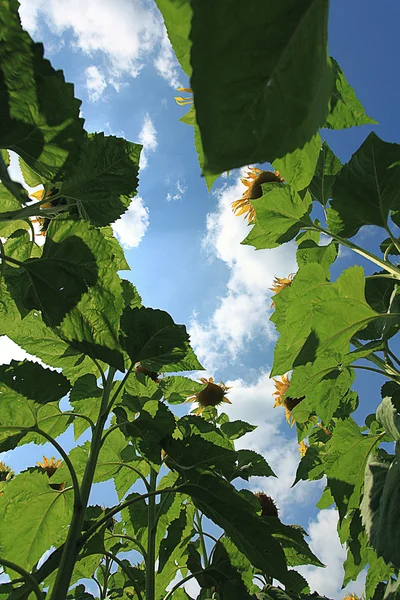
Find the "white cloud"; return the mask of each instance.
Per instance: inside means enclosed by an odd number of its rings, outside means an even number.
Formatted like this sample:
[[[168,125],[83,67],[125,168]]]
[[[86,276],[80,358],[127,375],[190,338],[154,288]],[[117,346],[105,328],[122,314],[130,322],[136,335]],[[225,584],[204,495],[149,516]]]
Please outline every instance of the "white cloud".
[[[140,131],[138,136],[138,140],[143,146],[140,159],[140,169],[144,170],[147,166],[148,162],[147,156],[149,152],[154,152],[158,145],[157,136],[157,132],[152,121],[149,114],[146,113],[141,131]]]
[[[187,187],[183,184],[181,184],[179,180],[177,180],[175,186],[175,190],[167,193],[166,199],[168,202],[173,201],[177,201],[181,200],[183,196],[186,192],[187,191]]]
[[[140,196],[136,196],[132,201],[127,211],[112,226],[122,245],[128,249],[138,246],[144,235],[149,225],[149,213],[148,208],[144,205],[143,200]]]
[[[275,340],[275,328],[269,323],[271,288],[274,276],[284,276],[296,270],[294,245],[289,244],[277,249],[257,251],[253,247],[240,245],[250,230],[244,218],[233,215],[231,203],[242,196],[244,187],[239,180],[233,185],[225,185],[217,192],[218,202],[217,210],[207,216],[206,229],[203,245],[211,260],[217,258],[225,262],[230,271],[230,275],[225,295],[219,299],[219,304],[206,323],[200,323],[197,317],[193,317],[190,328],[191,339],[201,362],[211,370],[221,364],[223,357],[231,362],[237,358],[239,353],[243,351],[245,343],[251,340]]]
[[[346,552],[344,548],[341,544],[337,532],[337,528],[338,512],[334,509],[326,509],[319,512],[316,519],[311,521],[308,526],[308,531],[309,535],[308,542],[312,550],[326,566],[326,568],[321,568],[310,566],[299,567],[296,569],[306,577],[312,591],[317,590],[321,595],[325,595],[331,598],[339,598],[344,597],[345,593],[341,588],[344,574],[343,564],[346,557]],[[349,584],[345,587],[346,592],[353,592],[360,596],[364,587],[365,579],[365,572],[362,572],[356,581]]]
[[[137,76],[142,68],[144,59],[162,39],[163,29],[161,17],[153,7],[140,0],[115,0],[111,3],[107,0],[70,0],[67,4],[61,0],[22,0],[20,12],[23,25],[33,34],[38,34],[42,22],[46,22],[54,34],[61,35],[68,30],[72,34],[74,47],[91,56],[98,52],[104,53],[108,61],[108,70],[117,79],[124,75]]]
[[[94,102],[98,101],[102,95],[107,86],[107,82],[106,81],[103,72],[96,66],[92,65],[85,70],[86,80],[86,86],[88,94],[89,101]]]
[[[161,41],[159,54],[157,56],[154,61],[154,65],[161,76],[168,82],[171,87],[175,89],[182,86],[179,79],[179,64],[176,58],[166,32],[165,31]]]

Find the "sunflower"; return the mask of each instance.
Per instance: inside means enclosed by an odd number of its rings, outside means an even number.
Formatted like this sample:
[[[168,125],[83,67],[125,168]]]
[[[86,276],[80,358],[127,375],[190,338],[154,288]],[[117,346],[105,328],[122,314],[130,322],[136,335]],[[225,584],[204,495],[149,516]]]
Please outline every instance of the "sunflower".
[[[343,600],[362,600],[354,593],[347,593]]]
[[[176,102],[179,106],[183,106],[192,104],[193,102],[193,92],[191,88],[188,88],[180,87],[176,89],[178,90],[176,91],[192,94],[192,96],[190,97],[185,97],[177,96],[174,98]]]
[[[9,467],[4,463],[0,461],[0,482],[7,482],[10,480],[14,477],[14,473],[10,467]]]
[[[274,182],[283,183],[284,181],[280,176],[278,171],[273,172],[261,170],[255,167],[249,167],[247,174],[241,181],[247,188],[243,193],[242,198],[233,202],[232,205],[232,210],[236,216],[245,215],[247,218],[249,224],[255,221],[256,214],[254,208],[250,202],[250,200],[259,199],[262,195],[262,184]]]
[[[294,274],[289,274],[288,277],[280,278],[275,276],[274,278],[273,285],[270,289],[275,295],[279,293],[284,289],[292,285]],[[273,302],[272,300],[271,307],[275,309],[276,307],[274,300]]]
[[[301,441],[299,445],[299,452],[302,459],[305,455],[307,451],[308,447],[305,443],[304,441]]]
[[[49,460],[47,457],[43,456],[43,462],[37,462],[37,465],[43,469],[46,473],[49,478],[62,466],[62,461],[60,460],[55,461],[55,457],[51,457]]]
[[[274,408],[280,406],[284,406],[286,417],[286,421],[290,424],[291,428],[295,423],[295,419],[291,413],[294,407],[298,405],[304,398],[304,396],[298,399],[289,397],[285,398],[284,397],[288,390],[290,385],[290,381],[286,375],[283,375],[280,381],[274,378],[273,379],[275,386],[276,390],[273,394],[273,396],[276,396],[275,401]]]
[[[197,402],[199,406],[196,412],[197,417],[201,414],[206,407],[211,406],[216,407],[223,403],[227,403],[231,404],[231,401],[224,395],[231,388],[224,385],[224,383],[216,384],[211,376],[208,380],[205,378],[200,378],[200,382],[207,386],[199,392],[197,392],[187,398],[186,403]]]
[[[278,509],[273,499],[269,496],[262,492],[257,492],[255,495],[258,500],[262,510],[261,515],[269,517],[278,517]]]
[[[46,209],[62,205],[67,204],[66,198],[56,198],[53,202],[50,198],[58,193],[58,189],[55,187],[49,190],[45,197],[45,190],[41,189],[29,195],[34,198],[40,202],[44,199],[49,199],[49,201],[42,204],[40,206],[41,209]],[[39,216],[31,217],[31,223],[39,223],[40,231],[39,235],[45,236],[50,223],[50,218]]]

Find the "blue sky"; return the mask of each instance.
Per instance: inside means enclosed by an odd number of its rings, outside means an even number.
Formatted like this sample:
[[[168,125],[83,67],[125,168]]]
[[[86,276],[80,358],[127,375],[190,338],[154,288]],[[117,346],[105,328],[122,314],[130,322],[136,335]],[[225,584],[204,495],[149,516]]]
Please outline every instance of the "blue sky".
[[[274,327],[268,322],[271,302],[269,288],[275,275],[284,276],[295,270],[294,246],[289,244],[277,250],[256,252],[239,244],[246,234],[247,224],[231,214],[230,203],[241,196],[243,190],[237,171],[219,180],[209,195],[200,173],[194,148],[192,128],[179,122],[187,110],[174,103],[175,87],[189,83],[174,60],[159,14],[150,0],[69,0],[21,0],[22,23],[35,39],[44,42],[45,53],[55,67],[63,69],[67,80],[74,83],[76,96],[83,100],[82,111],[88,131],[102,131],[144,143],[145,160],[140,175],[139,195],[116,228],[132,270],[124,275],[136,285],[146,305],[167,310],[175,320],[188,326],[195,349],[209,374],[231,385],[229,415],[258,425],[258,429],[244,438],[242,445],[262,452],[279,476],[278,480],[255,481],[253,489],[264,489],[277,500],[283,522],[300,522],[309,530],[312,548],[328,566],[326,570],[306,569],[311,586],[333,598],[339,598],[344,555],[336,536],[336,514],[334,510],[316,511],[313,507],[322,490],[322,484],[303,483],[290,490],[299,456],[294,432],[285,424],[283,410],[273,410],[272,384],[268,377],[275,336]],[[400,83],[393,70],[400,10],[397,0],[333,0],[330,15],[330,52],[340,64],[369,115],[380,123],[373,128],[384,140],[400,142],[397,116],[400,96]],[[342,161],[347,161],[372,128],[362,127],[341,132],[328,132],[327,139]],[[364,376],[355,383],[363,405],[359,412],[360,419],[377,406],[381,382],[378,376]],[[345,250],[333,269],[334,278],[343,269],[356,262],[355,256]],[[8,458],[11,466],[20,469],[27,466],[27,450],[22,448]],[[4,362],[22,355],[3,339],[0,357]],[[360,243],[373,248],[381,237],[362,231],[358,237]],[[100,502],[104,493],[112,501],[109,488],[97,487],[93,499]],[[29,450],[29,464],[41,458],[43,447]],[[331,541],[328,554],[323,543],[328,537]],[[348,588],[359,592],[362,581]],[[66,434],[66,443],[71,445],[71,436]]]

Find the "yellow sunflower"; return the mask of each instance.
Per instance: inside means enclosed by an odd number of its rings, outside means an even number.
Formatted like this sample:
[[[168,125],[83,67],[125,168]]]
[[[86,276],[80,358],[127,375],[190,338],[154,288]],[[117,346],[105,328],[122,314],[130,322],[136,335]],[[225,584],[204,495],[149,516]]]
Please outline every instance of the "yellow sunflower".
[[[305,455],[307,451],[308,447],[305,443],[304,441],[301,441],[299,445],[299,452],[302,459]]]
[[[174,98],[176,102],[179,106],[183,106],[192,104],[193,103],[193,92],[191,88],[188,88],[181,87],[177,88],[177,91],[182,92],[184,92],[192,95],[191,97],[185,97],[177,96]]]
[[[362,600],[354,593],[347,593],[343,600]]]
[[[283,183],[284,181],[280,176],[278,171],[273,172],[261,170],[255,167],[249,167],[247,174],[241,181],[247,188],[243,193],[242,198],[233,202],[232,205],[232,210],[236,216],[245,215],[249,224],[255,221],[256,214],[253,206],[251,205],[250,200],[259,199],[262,195],[262,184],[274,182]]]
[[[14,474],[14,473],[10,467],[4,463],[0,461],[0,482],[6,482],[13,478]]]
[[[273,285],[270,289],[275,295],[279,293],[284,289],[292,285],[294,274],[291,274],[287,276],[289,277],[280,278],[275,276],[274,278]],[[274,300],[273,302],[272,300],[271,307],[275,309],[276,307]]]
[[[273,379],[275,386],[276,390],[273,394],[273,396],[276,396],[275,401],[274,408],[280,406],[284,406],[285,410],[286,420],[290,425],[291,427],[295,424],[295,419],[291,412],[295,406],[297,406],[304,398],[304,396],[300,398],[296,399],[297,398],[284,397],[288,390],[290,385],[290,381],[286,375],[283,375],[280,381],[274,378]]]
[[[62,466],[62,460],[55,460],[55,457],[51,457],[49,460],[47,457],[43,456],[43,462],[37,462],[37,465],[43,469],[45,471],[49,478]]]
[[[231,404],[231,402],[224,394],[231,388],[224,385],[224,383],[216,384],[211,376],[208,380],[205,378],[200,378],[200,383],[207,384],[205,388],[199,392],[197,392],[187,398],[186,403],[197,402],[199,406],[196,412],[197,417],[201,414],[206,407],[211,406],[216,407],[223,403],[227,403]]]
[[[258,500],[262,510],[261,515],[269,517],[278,517],[278,509],[273,499],[269,496],[262,492],[257,492],[255,495]]]

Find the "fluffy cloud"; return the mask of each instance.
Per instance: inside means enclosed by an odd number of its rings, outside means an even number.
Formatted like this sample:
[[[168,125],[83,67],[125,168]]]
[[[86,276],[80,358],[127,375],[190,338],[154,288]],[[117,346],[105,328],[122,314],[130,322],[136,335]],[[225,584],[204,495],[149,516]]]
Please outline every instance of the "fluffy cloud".
[[[96,66],[92,65],[85,70],[86,80],[86,86],[88,94],[89,101],[94,102],[98,101],[102,95],[107,86],[107,83],[105,79],[104,75],[100,69]]]
[[[147,156],[149,152],[154,152],[156,149],[158,144],[157,139],[157,132],[152,121],[149,114],[146,113],[143,124],[138,136],[138,141],[143,145],[143,149],[141,153],[140,162],[140,169],[146,169],[148,162],[148,158]]]
[[[201,362],[211,370],[221,364],[221,357],[232,362],[243,349],[247,341],[275,339],[275,330],[269,322],[270,308],[271,286],[275,275],[284,276],[296,269],[294,245],[290,244],[280,248],[266,251],[256,251],[252,247],[241,245],[249,230],[246,221],[241,217],[236,217],[232,212],[231,203],[242,196],[244,187],[239,180],[233,185],[226,185],[217,193],[218,203],[216,211],[207,215],[206,230],[203,245],[211,260],[216,258],[225,262],[230,271],[226,294],[221,298],[213,314],[205,323],[201,323],[195,315],[190,326],[191,339]]]
[[[128,249],[138,246],[146,231],[149,225],[149,213],[148,208],[144,205],[143,200],[140,196],[136,196],[132,201],[127,211],[112,226],[122,245]]]
[[[166,199],[168,202],[173,201],[177,201],[181,200],[183,196],[186,192],[187,191],[187,187],[178,180],[175,185],[175,190],[167,193]]]
[[[154,56],[153,63],[159,74],[174,88],[179,86],[178,65],[166,33],[162,19],[154,4],[144,0],[84,0],[72,0],[67,4],[61,0],[21,0],[20,14],[23,25],[34,37],[41,36],[41,23],[45,22],[55,35],[60,36],[65,32],[72,33],[72,46],[90,56],[100,53],[104,54],[107,80],[118,91],[122,78],[127,76],[136,77],[140,72],[149,56]],[[45,48],[54,46],[51,41]]]
[[[326,568],[320,568],[311,566],[299,567],[296,569],[306,577],[312,591],[317,590],[321,595],[325,595],[331,598],[339,598],[345,595],[341,588],[344,573],[343,564],[347,553],[341,544],[337,532],[337,528],[338,512],[334,509],[326,509],[319,512],[316,519],[311,521],[308,526],[308,530],[309,536],[308,541],[312,550],[326,566]],[[364,587],[365,579],[365,572],[362,572],[356,582],[352,582],[345,588],[347,593],[353,592],[360,596]]]

